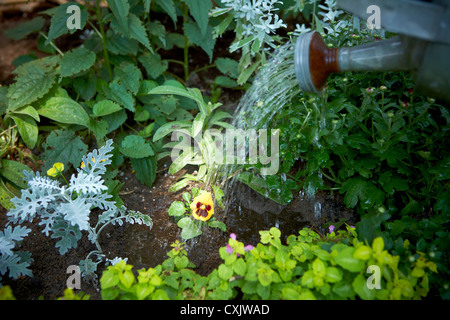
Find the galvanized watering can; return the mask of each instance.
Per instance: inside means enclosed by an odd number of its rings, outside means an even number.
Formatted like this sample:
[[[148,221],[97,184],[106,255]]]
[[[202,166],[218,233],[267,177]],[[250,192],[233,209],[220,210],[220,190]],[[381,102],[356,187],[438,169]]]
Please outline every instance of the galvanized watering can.
[[[333,73],[351,71],[408,71],[412,73],[415,84],[415,89],[422,94],[450,101],[450,0],[421,1],[417,0],[338,0],[338,6],[347,11],[363,19],[368,18],[367,8],[372,5],[377,5],[380,10],[380,23],[384,29],[399,34],[395,37],[359,46],[343,48],[328,48],[319,33],[315,31],[300,36],[296,42],[294,59],[296,75],[301,89],[308,92],[321,92],[329,75]]]

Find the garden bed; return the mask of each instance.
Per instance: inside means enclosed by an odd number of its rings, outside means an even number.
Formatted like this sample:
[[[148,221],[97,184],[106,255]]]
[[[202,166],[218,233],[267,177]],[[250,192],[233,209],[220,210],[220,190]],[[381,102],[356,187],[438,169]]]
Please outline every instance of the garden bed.
[[[108,182],[124,183],[117,194],[130,212],[139,212],[151,218],[152,228],[140,224],[106,225],[97,238],[107,259],[125,258],[134,269],[163,268],[161,286],[171,298],[251,298],[276,299],[345,298],[382,299],[419,298],[428,295],[428,281],[434,283],[430,297],[449,296],[448,284],[440,285],[440,277],[447,272],[448,182],[446,137],[449,117],[438,100],[414,95],[410,78],[402,74],[365,75],[361,72],[350,79],[341,74],[331,78],[323,96],[297,92],[284,109],[256,100],[239,113],[235,112],[241,98],[270,55],[255,38],[246,38],[220,23],[227,22],[251,23],[236,16],[222,17],[225,12],[217,11],[213,25],[220,31],[212,49],[198,39],[203,26],[199,14],[206,16],[203,9],[177,0],[177,26],[170,7],[162,1],[134,3],[129,16],[139,34],[116,38],[124,33],[123,16],[112,3],[112,9],[102,5],[105,33],[97,19],[102,15],[92,3],[89,8],[92,20],[90,33],[79,31],[55,35],[51,42],[57,51],[42,44],[52,32],[28,30],[25,39],[13,41],[0,32],[0,84],[13,89],[0,91],[0,97],[13,102],[2,112],[6,115],[4,133],[23,131],[7,154],[8,164],[21,162],[46,178],[51,175],[62,183],[61,176],[49,174],[47,170],[66,160],[65,181],[82,169],[93,156],[80,157],[113,141],[116,148]],[[169,135],[171,121],[181,123],[194,135],[194,118],[202,121],[202,129],[233,127],[226,118],[256,119],[261,106],[268,109],[270,125],[280,129],[280,172],[267,179],[261,177],[259,164],[234,172],[241,179],[226,189],[222,207],[217,193],[207,182],[206,170],[216,170],[212,165],[184,163],[175,169],[169,157],[155,160],[165,151],[162,140]],[[67,268],[78,263],[97,248],[85,228],[76,247],[61,256],[57,240],[42,233],[43,226],[36,223],[21,222],[32,231],[13,249],[30,252],[32,277],[23,275],[14,280],[3,275],[2,284],[10,286],[17,299],[54,299],[63,296],[69,276]],[[203,289],[186,287],[167,259],[177,240],[182,242],[195,272],[205,281]],[[195,221],[186,194],[197,189],[209,188],[215,200],[213,222],[223,223],[222,228]],[[81,290],[97,300],[117,291],[112,284],[104,291],[99,280],[103,274],[113,275],[103,259],[94,275],[83,278]],[[53,4],[42,2],[32,12],[8,11],[0,15],[0,30],[6,30],[35,19],[40,11],[58,8]],[[367,291],[365,266],[375,263],[390,269],[396,276],[384,275],[382,292]],[[359,45],[362,37],[335,23],[324,22],[318,26],[341,30],[328,38],[329,46]],[[46,103],[53,98],[66,100],[87,119],[54,116],[56,112],[48,112]],[[319,23],[318,0],[305,4],[293,0],[291,6],[281,4],[281,11],[298,13],[294,7]],[[27,101],[27,80],[33,81],[34,68],[52,78],[41,93],[37,92]],[[51,154],[65,134],[78,148],[76,161]],[[303,15],[292,19],[288,12],[286,30],[266,34],[263,39],[272,45],[279,35],[287,43],[295,24],[306,22]],[[14,74],[16,59],[31,52],[36,56],[21,59],[51,58],[31,66],[31,76],[22,68],[19,77]],[[200,236],[183,240],[180,220],[189,218],[202,227]],[[235,253],[241,243],[259,248],[254,256]],[[152,6],[152,28],[140,29],[140,20],[150,23],[143,5]],[[88,217],[90,225],[96,223],[102,213],[98,204]],[[0,172],[1,181],[17,183],[19,173],[8,175]],[[7,210],[0,206],[0,231],[8,222]],[[175,192],[169,191],[188,174],[192,179]],[[39,131],[33,136],[24,134],[23,119],[34,125],[29,132]],[[69,202],[85,196],[79,188],[67,198]],[[170,36],[175,45],[166,50],[161,38]],[[185,211],[170,213],[171,205],[182,203]],[[46,19],[42,31],[62,20]],[[363,30],[364,42],[379,39]],[[132,291],[121,291],[119,298],[136,297]],[[116,124],[113,115],[124,120],[109,133],[105,131]],[[259,260],[258,278],[253,268],[255,256]],[[71,54],[82,66],[63,59]],[[153,66],[164,67],[165,62],[168,68],[155,73]],[[259,91],[270,97],[270,86]],[[116,89],[127,95],[128,100],[116,94]],[[241,47],[230,53],[230,44]],[[82,230],[80,221],[70,224]],[[153,27],[165,34],[152,33]],[[46,12],[53,18],[56,10]],[[113,184],[109,192],[117,192]]]

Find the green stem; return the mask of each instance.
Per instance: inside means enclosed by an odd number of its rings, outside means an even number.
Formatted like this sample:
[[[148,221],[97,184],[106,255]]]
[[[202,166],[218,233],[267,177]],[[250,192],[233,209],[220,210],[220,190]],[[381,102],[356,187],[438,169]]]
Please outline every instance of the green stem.
[[[187,84],[189,77],[189,40],[185,32],[184,34],[184,73],[185,81]],[[183,16],[183,19],[184,23],[187,23],[188,10],[188,6],[189,5],[185,4]]]
[[[109,57],[106,45],[106,38],[104,30],[103,22],[100,10],[99,0],[96,0],[96,9],[97,19],[99,24],[102,42],[104,55],[105,62],[108,72],[111,81],[113,79],[113,75],[109,59]]]
[[[174,63],[179,64],[184,66],[184,62],[174,59],[163,59],[166,61],[170,63]]]
[[[50,41],[50,44],[63,58],[64,54],[53,42],[54,41]],[[39,34],[43,36],[47,41],[48,39],[48,38],[43,32],[39,32]]]
[[[212,65],[207,65],[196,69],[193,71],[192,72],[192,73],[196,73],[206,70],[210,68],[213,68],[217,66],[214,64],[210,64]]]

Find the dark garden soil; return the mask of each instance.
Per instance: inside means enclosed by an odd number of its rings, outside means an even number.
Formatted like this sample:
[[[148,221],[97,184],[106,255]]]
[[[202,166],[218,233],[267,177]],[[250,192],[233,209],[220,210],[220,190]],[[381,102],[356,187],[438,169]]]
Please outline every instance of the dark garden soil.
[[[202,235],[186,242],[189,259],[196,265],[195,271],[202,275],[207,275],[222,262],[218,252],[219,248],[226,245],[230,233],[236,233],[238,241],[255,245],[259,242],[259,231],[275,226],[279,227],[284,237],[298,232],[304,226],[311,227],[321,233],[325,232],[319,227],[327,222],[336,222],[343,218],[352,225],[356,220],[353,212],[345,208],[339,196],[321,192],[313,198],[304,197],[301,193],[294,195],[294,199],[288,206],[282,206],[263,197],[244,185],[237,184],[231,194],[227,214],[218,209],[215,214],[218,220],[227,223],[227,233],[213,228],[204,229]],[[158,172],[153,187],[149,188],[139,182],[127,164],[122,166],[117,177],[124,185],[119,194],[128,210],[136,210],[151,216],[153,223],[153,229],[140,225],[107,226],[100,235],[100,243],[104,252],[109,259],[117,257],[128,258],[128,263],[137,269],[153,267],[161,263],[167,258],[166,253],[171,250],[170,244],[177,239],[181,241],[180,230],[167,213],[170,204],[176,200],[182,200],[182,192],[189,190],[194,185],[175,193],[168,193],[168,188],[187,172],[192,173],[196,168],[186,168],[174,175],[170,175],[166,172],[170,163],[162,161],[158,165]],[[31,268],[34,276],[11,280],[6,275],[3,279],[3,285],[10,285],[17,299],[54,299],[62,296],[69,274],[65,272],[70,265],[77,265],[95,247],[84,233],[76,248],[61,256],[55,246],[56,240],[46,236],[41,232],[42,228],[35,223],[26,225],[33,230],[24,240],[19,250],[28,250],[34,259]],[[36,13],[30,13],[24,18],[20,12],[12,12],[0,15],[0,85],[9,85],[14,79],[12,62],[19,56],[34,51],[38,57],[42,56],[37,49],[35,36],[15,42],[5,37],[2,31],[33,17]],[[205,95],[209,93],[211,80],[216,75],[210,70],[193,76],[190,80],[188,86],[200,88]],[[89,279],[81,283],[81,290],[91,295],[91,299],[101,299],[99,281],[94,279]],[[220,98],[225,108],[233,110],[242,92],[223,90]],[[192,58],[193,69],[209,62],[203,53],[192,51]],[[227,54],[230,39],[224,37],[216,46],[215,57]],[[78,45],[70,39],[62,40],[57,45],[66,50],[72,45]],[[7,223],[6,210],[0,206],[0,229]],[[97,273],[100,277],[105,265],[99,264]],[[172,72],[182,74],[182,70],[171,70]]]

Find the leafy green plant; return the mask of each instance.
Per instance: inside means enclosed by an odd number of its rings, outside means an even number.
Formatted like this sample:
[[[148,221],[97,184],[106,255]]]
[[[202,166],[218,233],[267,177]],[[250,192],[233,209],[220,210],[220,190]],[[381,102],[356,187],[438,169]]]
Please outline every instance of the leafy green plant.
[[[168,211],[169,216],[173,217],[177,223],[178,227],[182,229],[181,235],[182,239],[187,240],[199,236],[204,232],[202,230],[205,225],[209,227],[218,228],[225,233],[226,229],[226,225],[222,222],[218,221],[215,217],[211,217],[214,213],[214,204],[210,195],[207,191],[199,190],[196,186],[192,190],[192,195],[188,192],[184,192],[182,196],[184,201],[174,201],[169,208]],[[206,206],[210,206],[207,217],[199,215],[194,212],[198,208],[197,204],[199,201]],[[216,189],[215,192],[218,203],[221,204],[221,190]],[[203,197],[205,194],[210,196]]]
[[[25,178],[28,188],[22,190],[20,198],[15,198],[11,200],[15,207],[6,214],[11,222],[20,224],[26,221],[33,221],[38,217],[40,225],[44,226],[42,232],[46,235],[58,240],[55,246],[59,249],[59,253],[63,255],[70,249],[77,248],[77,242],[82,238],[82,231],[87,231],[89,240],[96,246],[96,250],[89,253],[86,258],[80,262],[81,271],[83,276],[94,275],[98,264],[104,256],[99,241],[99,235],[106,225],[122,225],[123,221],[142,224],[152,227],[152,221],[150,217],[139,212],[126,210],[125,206],[117,207],[116,202],[111,200],[112,196],[106,192],[108,189],[101,177],[106,173],[106,166],[111,164],[112,150],[112,140],[108,140],[104,146],[85,155],[82,159],[82,166],[77,170],[77,174],[73,174],[68,182],[62,174],[64,168],[63,164],[57,163],[46,173],[54,178],[62,175],[68,186],[61,186],[59,182],[44,176],[24,171]],[[90,216],[94,207],[102,211],[93,227],[90,223]],[[17,240],[11,230],[7,228],[9,237],[5,236],[6,241]],[[92,255],[96,256],[98,261],[94,262],[90,257]],[[8,241],[4,243],[9,247]]]
[[[191,44],[201,45],[211,57],[215,41],[212,36],[208,13],[213,4],[195,0],[183,1],[108,1],[106,6],[97,1],[83,5],[71,2],[41,12],[39,17],[8,31],[5,34],[16,41],[38,32],[40,48],[51,55],[45,58],[29,61],[32,57],[18,61],[16,81],[10,87],[0,89],[0,109],[6,123],[15,125],[28,148],[40,147],[41,122],[52,121],[54,131],[63,129],[76,146],[68,153],[69,143],[59,144],[53,135],[44,147],[45,171],[56,161],[77,166],[87,146],[78,137],[88,137],[92,134],[100,144],[108,135],[124,125],[136,132],[137,137],[122,137],[118,145],[122,156],[129,158],[139,180],[149,186],[153,183],[156,171],[156,158],[155,149],[151,142],[141,140],[149,138],[155,125],[160,126],[168,120],[185,120],[193,117],[188,111],[192,104],[169,95],[153,98],[143,93],[167,79],[162,75],[167,72],[169,60],[162,60],[158,50],[171,50],[175,45],[185,49],[183,68],[189,73],[188,49]],[[150,13],[154,11],[166,13],[173,20],[175,28],[181,11],[183,18],[183,33],[169,33],[159,20],[150,20]],[[68,34],[75,35],[76,31],[84,41],[82,45],[64,53],[56,45],[55,40]],[[72,5],[80,7],[80,32],[75,28],[69,28],[68,23],[73,18],[67,8]],[[44,16],[50,16],[50,28],[46,31]],[[127,124],[133,121],[137,122],[138,126]],[[141,149],[147,152],[135,154]],[[172,74],[169,79],[177,76]]]
[[[280,231],[276,228],[260,231],[261,241],[256,247],[246,246],[235,237],[231,237],[227,246],[219,249],[220,256],[225,261],[207,276],[200,276],[189,268],[195,267],[189,262],[182,244],[177,242],[168,254],[169,258],[160,265],[153,268],[139,270],[137,280],[132,271],[132,266],[121,261],[119,265],[108,267],[101,279],[103,299],[237,299],[313,299],[417,299],[426,296],[428,292],[428,279],[430,272],[436,272],[436,265],[419,253],[417,261],[403,260],[385,250],[382,237],[376,238],[370,246],[358,240],[355,228],[347,226],[346,230],[333,231],[322,237],[315,232],[307,228],[302,229],[297,236],[292,235],[287,238],[286,244],[282,244]],[[371,277],[373,271],[367,271],[368,266],[376,266],[380,269],[379,288],[369,288],[368,283],[373,284]],[[410,251],[409,244],[405,242],[405,250]]]
[[[158,86],[147,93],[151,95],[160,94],[172,94],[186,97],[196,102],[200,112],[196,116],[193,121],[179,121],[169,122],[157,129],[153,137],[153,141],[157,141],[175,132],[177,140],[167,143],[163,147],[172,149],[161,154],[161,157],[170,155],[175,151],[183,151],[173,161],[169,169],[169,173],[173,174],[179,171],[188,164],[194,164],[199,166],[197,177],[191,174],[185,174],[182,179],[171,187],[170,191],[176,191],[186,186],[189,181],[208,181],[218,167],[215,161],[215,139],[211,133],[212,129],[217,129],[219,134],[223,128],[234,128],[224,120],[232,116],[224,111],[216,110],[223,104],[219,103],[212,104],[211,102],[206,103],[199,90],[195,88],[184,89],[172,86]],[[181,142],[177,139],[182,138]]]

